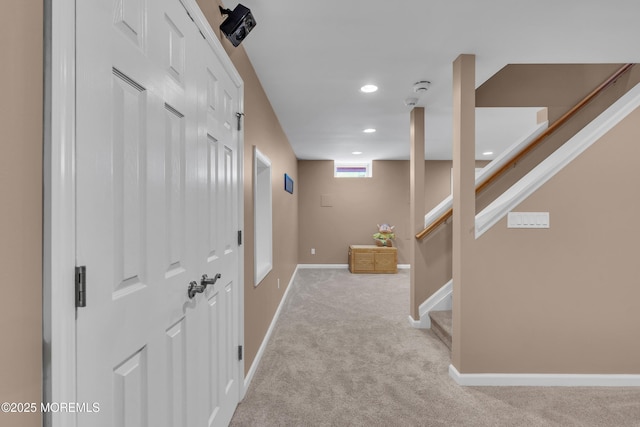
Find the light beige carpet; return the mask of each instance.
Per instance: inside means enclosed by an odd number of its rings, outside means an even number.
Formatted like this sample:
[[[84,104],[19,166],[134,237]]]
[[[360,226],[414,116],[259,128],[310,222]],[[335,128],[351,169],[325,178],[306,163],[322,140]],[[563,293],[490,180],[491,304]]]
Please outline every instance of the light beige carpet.
[[[403,269],[396,275],[352,275],[345,269],[301,269],[297,274],[276,327],[244,400],[238,407],[231,426],[613,426],[640,426],[640,388],[604,388],[460,387],[448,376],[449,356],[447,348],[428,330],[413,329],[408,325],[409,271]]]

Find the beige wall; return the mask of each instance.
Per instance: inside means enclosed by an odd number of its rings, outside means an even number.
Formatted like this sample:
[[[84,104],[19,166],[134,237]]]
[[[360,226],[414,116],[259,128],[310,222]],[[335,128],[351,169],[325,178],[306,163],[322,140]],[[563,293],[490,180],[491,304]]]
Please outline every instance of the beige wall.
[[[197,1],[244,81],[244,139],[244,207],[245,211],[244,238],[245,264],[244,268],[245,352],[245,371],[249,370],[291,278],[298,262],[298,171],[297,160],[284,133],[269,101],[242,45],[235,49],[218,30],[222,17],[218,8],[220,1]],[[254,247],[252,167],[253,145],[272,161],[273,199],[273,234],[274,242],[273,269],[258,286],[254,288]],[[289,174],[295,182],[296,190],[292,196],[283,190],[284,173]],[[251,33],[248,37],[258,37],[259,26],[255,34]]]
[[[556,120],[597,86],[615,72],[623,64],[509,64],[477,88],[476,93],[476,107],[549,107],[548,117],[551,123]]]
[[[372,235],[377,232],[377,224],[388,223],[395,226],[396,237],[394,244],[398,249],[399,263],[407,263],[408,251],[407,241],[410,237],[410,232],[407,228],[409,217],[409,161],[374,161],[372,178],[334,178],[334,161],[301,161],[298,168],[300,180],[299,191],[300,224],[299,239],[300,256],[298,261],[302,264],[346,264],[349,244],[375,244]],[[331,206],[321,206],[321,200],[323,196],[330,201]],[[316,254],[311,256],[311,248],[315,248]]]
[[[637,260],[640,225],[636,220],[640,214],[640,200],[636,196],[640,173],[637,162],[640,157],[640,109],[636,111],[521,204],[513,210],[550,212],[551,229],[539,230],[507,229],[504,219],[476,241],[473,286],[465,287],[465,304],[462,312],[460,364],[456,366],[461,373],[524,373],[640,374],[640,343],[638,339],[640,288],[639,284],[640,268]]]
[[[0,402],[41,402],[42,362],[42,176],[43,35],[43,1],[25,0],[17,2],[5,2],[0,17],[0,49],[3,57],[0,75],[2,94],[0,101],[0,128],[2,132],[0,163],[0,250],[0,323],[3,329],[0,357]],[[0,414],[0,426],[40,426],[40,414]]]
[[[409,244],[419,230],[409,230],[409,161],[373,161],[373,178],[334,178],[333,173],[334,161],[322,161],[300,160],[298,169],[300,178],[299,191],[300,226],[299,239],[300,256],[298,261],[302,264],[346,264],[349,244],[374,244],[372,236],[377,230],[376,225],[385,222],[395,226],[396,238],[394,245],[398,247],[399,264],[409,263]],[[450,194],[452,161],[425,161],[425,214]],[[321,199],[324,194],[332,200],[333,207],[321,206]],[[488,162],[477,162],[477,167],[481,167]],[[311,255],[311,248],[316,248],[316,255]]]

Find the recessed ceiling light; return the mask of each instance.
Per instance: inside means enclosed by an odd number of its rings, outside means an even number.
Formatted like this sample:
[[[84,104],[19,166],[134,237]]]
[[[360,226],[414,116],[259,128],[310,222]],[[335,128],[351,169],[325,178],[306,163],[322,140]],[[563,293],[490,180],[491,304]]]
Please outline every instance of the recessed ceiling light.
[[[372,128],[368,128],[363,130],[364,133],[375,133],[376,131],[376,129]]]
[[[489,156],[489,155],[493,155],[494,153],[491,151],[486,151],[482,153],[482,155]]]
[[[378,87],[376,85],[368,84],[361,87],[360,90],[365,93],[372,93],[377,91],[378,89]]]
[[[354,155],[359,155],[363,153],[360,151],[355,151],[351,153]]]

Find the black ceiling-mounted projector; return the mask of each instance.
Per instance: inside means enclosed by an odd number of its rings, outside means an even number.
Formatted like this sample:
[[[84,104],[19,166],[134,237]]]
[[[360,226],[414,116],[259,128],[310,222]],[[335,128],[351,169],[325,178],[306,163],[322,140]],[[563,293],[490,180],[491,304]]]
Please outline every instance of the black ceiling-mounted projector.
[[[238,4],[232,12],[230,9],[225,9],[221,6],[219,6],[220,10],[223,15],[228,15],[227,17],[220,26],[220,29],[230,42],[236,47],[244,40],[248,34],[255,26],[256,22],[249,8],[242,5]]]

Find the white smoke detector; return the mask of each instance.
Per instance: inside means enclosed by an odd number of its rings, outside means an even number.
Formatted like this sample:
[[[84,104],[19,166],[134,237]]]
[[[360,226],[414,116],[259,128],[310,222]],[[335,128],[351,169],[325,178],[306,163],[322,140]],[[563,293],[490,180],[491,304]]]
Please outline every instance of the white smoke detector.
[[[404,102],[406,106],[414,106],[417,104],[418,100],[418,98],[412,97],[407,97]]]
[[[415,93],[421,94],[425,92],[429,89],[431,82],[426,80],[422,80],[417,82],[413,85],[413,89]]]

